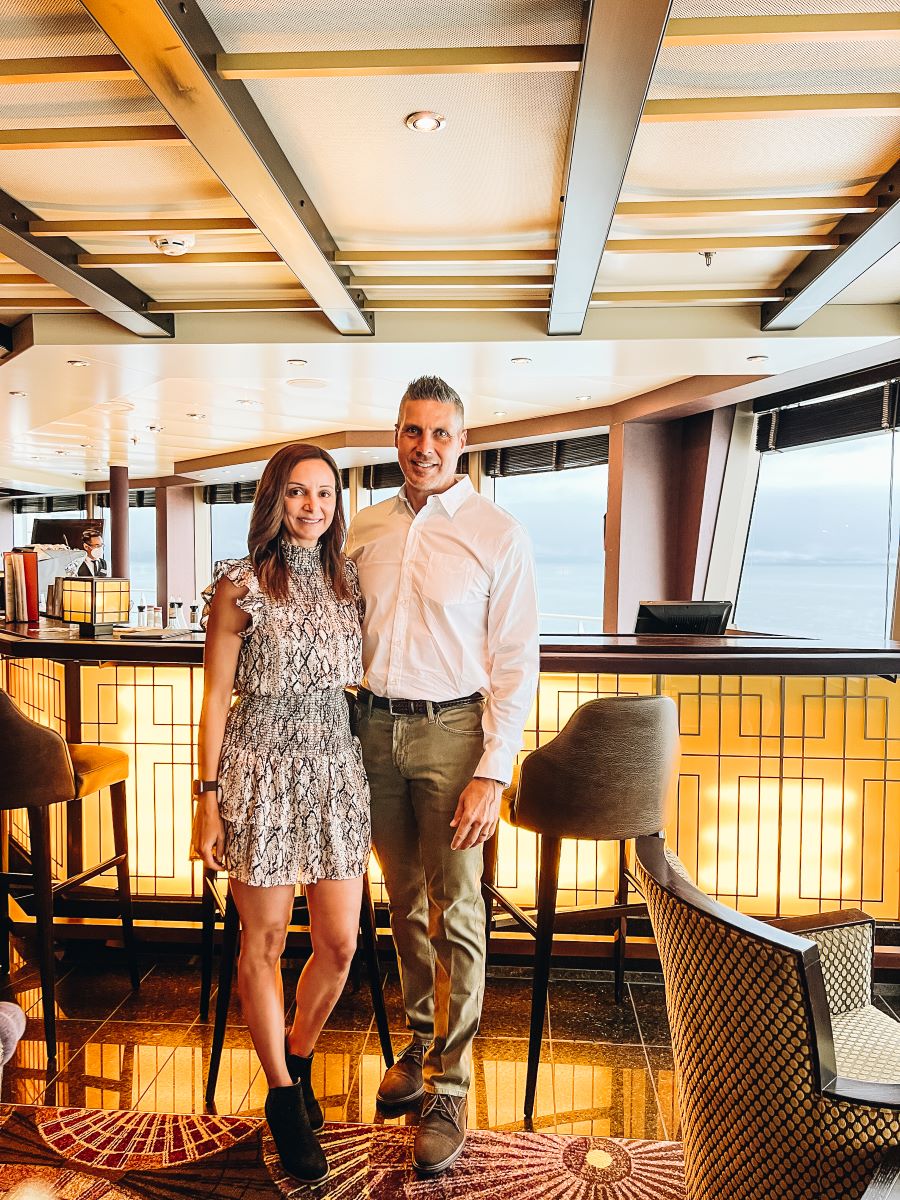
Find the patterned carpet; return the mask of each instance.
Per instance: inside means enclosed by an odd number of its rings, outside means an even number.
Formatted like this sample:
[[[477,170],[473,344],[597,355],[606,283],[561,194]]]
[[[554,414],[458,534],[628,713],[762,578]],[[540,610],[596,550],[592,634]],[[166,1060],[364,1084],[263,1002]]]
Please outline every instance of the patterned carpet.
[[[319,1200],[394,1200],[433,1197],[443,1200],[488,1200],[684,1200],[681,1146],[677,1143],[524,1133],[470,1132],[464,1154],[450,1171],[435,1181],[419,1180],[409,1164],[413,1129],[406,1127],[337,1124],[328,1126],[321,1139],[333,1171],[326,1183],[310,1189],[283,1175],[264,1123],[260,1119],[208,1115],[174,1116],[125,1111],[0,1106],[0,1196],[16,1193],[30,1180],[66,1200],[198,1200],[284,1200],[309,1196]]]

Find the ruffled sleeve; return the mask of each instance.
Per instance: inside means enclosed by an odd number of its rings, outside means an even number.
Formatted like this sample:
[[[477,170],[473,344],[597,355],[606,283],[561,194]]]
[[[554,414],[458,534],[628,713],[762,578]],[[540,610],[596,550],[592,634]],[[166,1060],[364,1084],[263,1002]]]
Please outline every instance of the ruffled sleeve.
[[[248,557],[236,560],[232,559],[221,560],[215,563],[212,582],[200,593],[204,603],[200,622],[203,629],[207,626],[212,599],[219,581],[223,578],[228,578],[235,586],[248,588],[246,594],[236,600],[237,606],[249,615],[250,621],[241,636],[246,638],[256,628],[265,607],[266,599],[260,588],[258,580]]]

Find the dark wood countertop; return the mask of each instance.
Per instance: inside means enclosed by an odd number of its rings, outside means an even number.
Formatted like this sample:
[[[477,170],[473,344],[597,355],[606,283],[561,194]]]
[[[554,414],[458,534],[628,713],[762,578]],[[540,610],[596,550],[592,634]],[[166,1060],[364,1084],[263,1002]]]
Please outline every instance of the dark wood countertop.
[[[658,674],[900,676],[900,642],[873,642],[862,645],[839,645],[831,642],[757,635],[726,635],[721,637],[588,634],[546,638],[541,645],[542,670],[566,673]],[[111,637],[91,639],[69,636],[70,626],[44,618],[36,625],[0,623],[0,653],[10,657],[42,657],[62,661],[139,663],[201,665],[205,640],[200,633],[187,640],[122,641]]]
[[[36,624],[0,622],[0,654],[10,657],[42,657],[58,661],[133,663],[200,665],[203,660],[204,634],[194,634],[188,639],[126,641],[110,637],[84,638],[69,635],[74,628],[63,622],[43,618]]]

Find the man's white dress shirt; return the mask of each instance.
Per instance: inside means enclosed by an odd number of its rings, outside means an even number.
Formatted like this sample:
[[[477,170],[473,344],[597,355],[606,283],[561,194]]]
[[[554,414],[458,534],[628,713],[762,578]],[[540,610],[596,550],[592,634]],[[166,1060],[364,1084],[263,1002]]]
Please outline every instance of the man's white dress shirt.
[[[417,515],[408,503],[404,486],[396,496],[359,512],[351,523],[345,553],[356,562],[366,607],[363,629],[363,659],[367,687],[377,695],[398,699],[449,700],[480,692],[487,698],[483,716],[484,752],[474,775],[508,783],[536,688],[539,666],[537,602],[533,560],[527,532],[512,516],[476,492],[465,475],[443,493],[430,496]]]

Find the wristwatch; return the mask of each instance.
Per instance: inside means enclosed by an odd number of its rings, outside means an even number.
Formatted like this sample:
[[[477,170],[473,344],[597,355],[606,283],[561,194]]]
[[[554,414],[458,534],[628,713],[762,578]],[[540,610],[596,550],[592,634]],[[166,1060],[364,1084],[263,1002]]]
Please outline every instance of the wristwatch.
[[[205,780],[197,778],[192,780],[192,795],[197,798],[202,794],[211,791],[217,791],[218,787],[218,780]]]

